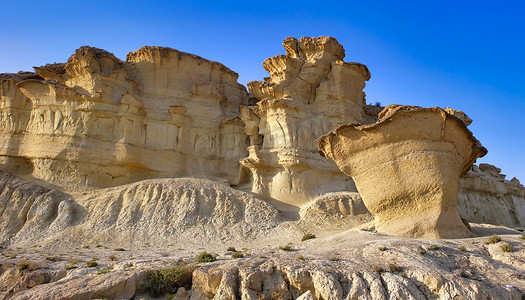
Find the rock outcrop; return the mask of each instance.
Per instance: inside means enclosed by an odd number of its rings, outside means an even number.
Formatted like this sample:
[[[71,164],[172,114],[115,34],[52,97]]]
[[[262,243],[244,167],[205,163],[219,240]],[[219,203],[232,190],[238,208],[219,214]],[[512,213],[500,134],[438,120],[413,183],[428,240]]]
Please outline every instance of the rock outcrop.
[[[164,244],[166,241],[200,245],[212,243],[219,243],[225,239],[234,242],[247,241],[251,239],[264,237],[281,222],[281,216],[276,208],[252,195],[209,180],[201,179],[153,179],[113,188],[102,189],[73,198],[66,194],[49,190],[27,182],[4,171],[0,171],[0,227],[0,244],[8,243],[28,247],[36,243],[44,244],[50,247],[69,244],[102,243],[112,243],[116,245]]]
[[[475,164],[460,180],[459,189],[459,200],[458,211],[462,217],[470,222],[477,223],[484,223],[514,227],[525,227],[525,187],[515,178],[509,181],[505,179],[505,175],[501,174],[501,169],[488,164],[480,164],[478,168]]]
[[[438,238],[457,238],[472,235],[461,220],[457,212],[459,177],[468,171],[477,158],[485,155],[487,151],[473,136],[462,121],[438,108],[424,108],[409,106],[390,105],[380,113],[379,121],[371,125],[358,126],[350,124],[342,126],[318,139],[321,154],[336,161],[342,171],[353,178],[365,204],[374,217],[377,230],[388,234],[411,237]]]
[[[247,84],[251,93],[259,101],[256,106],[241,108],[241,118],[245,124],[244,130],[250,137],[249,156],[241,161],[242,165],[252,172],[246,188],[266,198],[272,198],[290,204],[300,206],[308,204],[316,197],[328,192],[355,191],[355,187],[351,179],[342,176],[333,162],[323,160],[317,151],[316,138],[343,124],[351,122],[362,123],[365,118],[365,95],[363,91],[366,81],[370,79],[370,73],[365,65],[357,63],[344,62],[345,51],[335,38],[327,37],[312,38],[304,37],[299,40],[292,38],[285,39],[283,45],[286,50],[286,55],[280,55],[266,59],[262,65],[271,75],[263,81],[255,81]]]
[[[193,176],[210,178],[237,184],[239,173],[239,159],[247,155],[248,138],[243,131],[243,123],[238,117],[240,105],[250,105],[250,98],[245,88],[236,82],[238,75],[221,64],[169,48],[145,47],[128,54],[127,61],[123,62],[107,51],[89,47],[81,47],[63,64],[54,64],[35,68],[37,75],[20,74],[0,76],[0,162],[6,170],[54,184],[70,191],[91,187],[105,187],[116,186],[148,178]]]

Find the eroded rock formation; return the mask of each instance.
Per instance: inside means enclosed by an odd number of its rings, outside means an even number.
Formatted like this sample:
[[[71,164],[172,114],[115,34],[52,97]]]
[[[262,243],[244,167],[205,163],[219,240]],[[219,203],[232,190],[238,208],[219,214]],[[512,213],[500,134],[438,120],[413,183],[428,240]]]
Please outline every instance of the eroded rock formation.
[[[505,175],[501,174],[501,169],[488,164],[480,164],[479,167],[475,166],[461,178],[459,186],[459,201],[458,210],[461,216],[470,222],[479,223],[484,223],[514,227],[525,227],[525,187],[520,183],[518,179],[514,178],[509,181],[505,179]]]
[[[238,117],[239,105],[249,105],[250,98],[245,88],[236,82],[238,75],[221,64],[172,49],[159,47],[145,47],[128,54],[127,61],[123,62],[107,51],[89,47],[81,47],[63,64],[54,64],[35,68],[37,75],[21,74],[0,77],[0,159],[5,169],[40,179],[58,185],[69,191],[86,187],[102,187],[115,186],[147,178],[196,176],[237,183],[239,173],[239,159],[247,155],[248,139],[243,131],[243,124]]]
[[[485,155],[487,151],[473,136],[462,121],[438,108],[424,108],[409,106],[390,105],[380,113],[378,122],[365,126],[347,125],[342,126],[318,139],[321,154],[336,161],[342,172],[353,178],[366,206],[375,218],[377,231],[400,236],[434,238],[452,238],[465,237],[471,234],[462,222],[457,212],[459,178],[468,171],[477,158]]]
[[[286,50],[286,55],[280,55],[266,59],[262,65],[271,75],[263,81],[256,81],[248,83],[251,94],[258,99],[257,106],[241,108],[241,118],[245,123],[245,131],[250,137],[249,156],[240,162],[251,171],[249,187],[252,191],[267,198],[272,198],[294,205],[304,205],[316,197],[328,192],[355,191],[354,183],[348,178],[344,178],[333,162],[324,160],[317,152],[316,138],[340,125],[352,122],[361,123],[367,118],[365,111],[365,95],[363,91],[366,81],[370,79],[370,73],[365,65],[357,63],[344,62],[345,52],[343,48],[334,38],[328,37],[310,38],[304,37],[299,40],[292,38],[285,39],[283,45]]]

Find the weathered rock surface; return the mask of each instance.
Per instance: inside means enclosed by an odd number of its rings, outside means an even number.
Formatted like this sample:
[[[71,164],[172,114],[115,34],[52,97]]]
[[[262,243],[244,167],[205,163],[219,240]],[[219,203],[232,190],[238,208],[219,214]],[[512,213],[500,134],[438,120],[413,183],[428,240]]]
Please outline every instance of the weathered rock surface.
[[[468,171],[477,158],[485,155],[486,151],[472,135],[463,122],[438,108],[426,108],[391,105],[381,112],[379,121],[371,125],[358,126],[354,125],[345,125],[318,139],[320,152],[326,157],[335,160],[342,171],[353,178],[366,206],[375,218],[377,231],[395,235],[415,237],[438,238],[467,237],[470,233],[461,220],[457,212],[459,177]]]
[[[123,62],[107,51],[89,47],[81,47],[64,63],[35,67],[38,76],[21,74],[0,76],[0,160],[5,170],[43,180],[70,191],[91,187],[105,187],[116,186],[148,178],[193,176],[210,178],[236,183],[239,175],[239,159],[246,156],[246,148],[249,144],[238,115],[240,105],[250,105],[250,98],[245,88],[236,82],[238,75],[221,64],[172,49],[159,47],[145,47],[128,54],[127,61]]]
[[[459,200],[458,211],[462,217],[466,219],[470,222],[479,223],[484,223],[514,227],[525,227],[525,188],[515,177],[511,180],[505,180],[505,175],[500,174],[501,170],[494,166],[486,164],[480,164],[479,167],[475,166],[461,178],[459,186]]]
[[[271,75],[263,81],[254,81],[247,84],[251,93],[258,101],[257,106],[241,108],[241,118],[245,124],[245,131],[250,137],[249,156],[240,163],[251,171],[250,182],[246,185],[248,189],[267,198],[272,198],[290,204],[300,206],[306,205],[318,196],[328,192],[355,191],[355,186],[349,178],[344,178],[333,162],[323,160],[317,152],[316,138],[340,125],[351,122],[362,123],[365,118],[365,95],[362,91],[370,77],[367,67],[358,63],[343,62],[345,54],[343,47],[334,38],[328,37],[309,38],[305,36],[299,40],[292,38],[285,39],[283,45],[287,54],[269,58],[264,61],[263,66]]]
[[[0,170],[0,183],[2,188],[0,194],[0,224],[5,230],[0,231],[0,244],[9,242],[21,246],[30,246],[36,242],[52,246],[60,246],[60,244],[109,243],[119,245],[142,244],[146,243],[161,244],[167,241],[203,245],[224,240],[234,241],[244,241],[265,236],[281,222],[280,214],[273,206],[248,194],[215,182],[203,179],[161,179],[149,180],[114,188],[104,189],[75,198],[62,193],[49,191]]]

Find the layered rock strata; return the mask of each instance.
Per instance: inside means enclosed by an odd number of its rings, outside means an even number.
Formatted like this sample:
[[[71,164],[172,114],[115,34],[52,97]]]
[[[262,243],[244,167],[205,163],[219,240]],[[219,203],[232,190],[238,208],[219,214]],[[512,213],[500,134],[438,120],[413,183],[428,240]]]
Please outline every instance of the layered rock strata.
[[[237,183],[239,173],[239,159],[247,155],[248,138],[243,131],[243,124],[238,116],[240,105],[250,105],[250,98],[245,88],[237,82],[238,75],[221,64],[169,48],[145,47],[128,54],[126,62],[121,61],[109,52],[97,48],[81,47],[65,63],[35,67],[37,74],[4,75],[0,79],[0,161],[6,169],[72,190],[87,187],[101,187],[116,186],[146,178],[196,176]]]
[[[514,178],[509,181],[505,179],[505,175],[501,173],[501,169],[488,164],[480,164],[479,167],[474,165],[460,180],[459,189],[459,198],[458,211],[462,217],[470,222],[479,223],[484,223],[514,227],[525,227],[525,187],[520,183],[518,179]]]
[[[355,191],[355,187],[352,181],[341,174],[333,162],[323,160],[317,151],[316,138],[340,125],[351,122],[362,123],[365,118],[365,95],[363,91],[366,81],[370,79],[370,73],[365,65],[357,63],[344,62],[345,51],[335,38],[327,37],[312,38],[304,37],[299,40],[292,38],[285,39],[283,45],[286,50],[286,55],[280,55],[266,59],[262,65],[271,76],[263,81],[255,81],[248,83],[249,90],[254,97],[260,101],[254,106],[241,108],[241,118],[245,124],[244,130],[250,138],[249,156],[240,163],[250,171],[249,181],[245,186],[250,190],[267,198],[272,198],[293,205],[301,206],[310,202],[316,197],[328,192]]]
[[[458,184],[460,176],[467,172],[478,157],[484,156],[487,152],[473,136],[462,121],[438,108],[424,108],[409,106],[390,105],[379,114],[379,121],[371,125],[357,126],[352,124],[342,126],[318,139],[320,152],[323,156],[333,159],[344,173],[353,178],[365,204],[374,217],[377,230],[388,234],[411,237],[436,238],[457,238],[471,235],[459,217],[456,207],[458,200]]]

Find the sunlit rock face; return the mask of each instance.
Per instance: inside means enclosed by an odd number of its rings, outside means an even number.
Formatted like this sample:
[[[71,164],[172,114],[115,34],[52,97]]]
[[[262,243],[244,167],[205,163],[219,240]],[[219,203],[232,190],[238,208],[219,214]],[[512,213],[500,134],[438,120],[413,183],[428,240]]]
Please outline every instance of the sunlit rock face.
[[[258,101],[256,106],[241,108],[241,118],[245,124],[245,131],[250,137],[249,156],[240,162],[251,172],[244,187],[267,198],[272,198],[289,204],[301,206],[308,203],[316,197],[328,192],[347,191],[355,191],[355,187],[351,179],[341,174],[333,162],[325,160],[318,154],[316,138],[345,123],[364,123],[369,117],[365,112],[365,95],[363,91],[366,81],[370,79],[370,74],[366,66],[358,63],[343,62],[345,51],[335,38],[327,37],[304,37],[298,40],[290,37],[282,42],[287,55],[280,55],[266,59],[262,65],[271,76],[263,81],[254,81],[247,84],[251,93]]]
[[[390,105],[380,113],[378,122],[370,125],[359,126],[351,124],[342,126],[318,139],[320,152],[326,157],[334,160],[343,172],[353,178],[366,206],[375,218],[376,229],[380,232],[398,236],[430,238],[458,238],[472,235],[460,219],[456,207],[458,203],[458,184],[460,176],[466,173],[478,157],[484,156],[487,152],[472,135],[462,121],[439,108],[425,108],[410,106]]]
[[[236,82],[238,75],[221,64],[169,48],[145,47],[129,54],[125,63],[109,52],[91,47],[81,47],[64,63],[35,67],[37,74],[30,76],[3,76],[0,81],[0,161],[6,170],[43,180],[69,190],[81,188],[115,186],[147,178],[192,176],[209,178],[236,184],[239,174],[239,160],[247,155],[248,138],[243,131],[244,124],[238,117],[240,105],[249,105],[250,98],[245,88]]]

